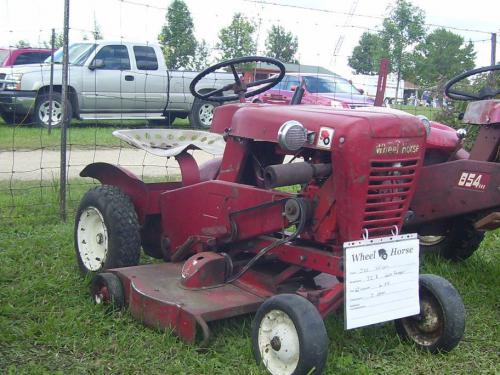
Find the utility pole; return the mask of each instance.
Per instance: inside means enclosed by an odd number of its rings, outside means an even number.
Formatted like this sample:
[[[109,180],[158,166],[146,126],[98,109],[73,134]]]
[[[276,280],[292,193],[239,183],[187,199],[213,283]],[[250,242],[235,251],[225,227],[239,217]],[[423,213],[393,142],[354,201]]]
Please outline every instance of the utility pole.
[[[491,66],[496,65],[496,47],[497,37],[496,39],[497,34],[496,33],[492,33],[491,36]]]

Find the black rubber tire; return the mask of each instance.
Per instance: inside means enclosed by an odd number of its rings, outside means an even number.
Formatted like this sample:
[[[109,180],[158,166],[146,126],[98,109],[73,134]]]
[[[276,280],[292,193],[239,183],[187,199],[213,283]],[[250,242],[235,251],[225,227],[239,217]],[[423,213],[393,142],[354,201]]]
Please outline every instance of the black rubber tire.
[[[279,294],[268,299],[261,305],[256,314],[252,323],[252,348],[254,357],[258,364],[264,364],[261,357],[258,343],[259,329],[262,321],[268,312],[272,310],[280,310],[286,314],[292,321],[295,327],[299,340],[299,360],[296,367],[289,375],[314,374],[321,374],[325,365],[328,353],[328,347],[329,343],[325,326],[320,314],[313,304],[303,297],[295,294]]]
[[[42,94],[37,97],[33,116],[33,120],[37,125],[41,127],[48,128],[48,124],[46,123],[40,118],[39,113],[40,108],[45,102],[49,101],[49,95],[48,93]],[[53,104],[60,106],[62,105],[62,97],[60,93],[54,92],[52,95]],[[72,107],[71,102],[68,97],[67,104],[68,107],[67,112],[67,118],[69,121],[72,117],[73,110]],[[60,120],[55,123],[54,119],[50,127],[55,128],[61,127],[62,123],[62,115]]]
[[[421,274],[419,281],[421,314],[411,317],[402,318],[394,321],[396,330],[401,339],[413,341],[419,348],[433,353],[448,352],[458,345],[464,333],[465,327],[465,308],[462,299],[457,291],[450,282],[440,276],[428,274]],[[439,320],[436,327],[425,328],[424,324],[429,322],[432,313]]]
[[[479,247],[485,235],[484,232],[477,231],[474,227],[474,223],[476,220],[472,217],[466,217],[468,216],[458,218],[452,221],[448,227],[447,231],[443,234],[443,238],[440,242],[430,245],[426,245],[421,242],[420,249],[422,253],[437,253],[445,259],[453,261],[461,261],[470,257]]]
[[[140,258],[141,241],[140,239],[138,218],[134,207],[129,197],[122,192],[118,187],[103,185],[94,188],[90,190],[83,196],[76,214],[74,231],[75,247],[79,268],[83,274],[98,272],[110,268],[117,268],[138,265]],[[95,208],[101,215],[107,231],[107,251],[103,260],[101,258],[101,266],[97,269],[90,269],[83,263],[79,248],[78,231],[79,222],[83,212],[90,207]]]
[[[92,279],[91,286],[91,294],[93,299],[96,304],[104,303],[109,305],[113,309],[121,309],[125,306],[125,302],[123,286],[118,276],[112,273],[105,272],[96,274]],[[102,295],[102,289],[104,286],[107,290],[107,295]]]
[[[207,101],[195,98],[190,112],[188,116],[190,124],[193,128],[208,129],[211,127],[212,120],[208,121],[207,119],[202,119],[200,116],[200,110],[202,110],[202,107],[206,105],[213,106],[213,109],[221,104],[216,102],[211,101]]]

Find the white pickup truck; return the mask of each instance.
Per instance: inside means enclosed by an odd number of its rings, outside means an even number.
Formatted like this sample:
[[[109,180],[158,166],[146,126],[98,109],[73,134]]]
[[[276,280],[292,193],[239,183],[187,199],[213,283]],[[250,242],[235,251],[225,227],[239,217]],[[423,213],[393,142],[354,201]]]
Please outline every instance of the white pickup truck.
[[[167,70],[161,49],[158,45],[141,43],[101,41],[73,43],[69,45],[69,82],[68,95],[72,118],[86,119],[141,119],[161,121],[169,125],[176,117],[188,117],[193,127],[210,128],[215,103],[193,98],[189,90],[189,85],[197,73],[185,71],[171,71]],[[27,123],[31,120],[44,127],[49,126],[49,107],[50,63],[45,64],[17,66],[9,68],[0,68],[0,114],[6,123]],[[53,93],[51,126],[60,126],[62,117],[61,105],[62,49],[55,52],[54,59]],[[231,74],[215,72],[198,83],[197,90],[203,93],[218,89],[234,80]]]

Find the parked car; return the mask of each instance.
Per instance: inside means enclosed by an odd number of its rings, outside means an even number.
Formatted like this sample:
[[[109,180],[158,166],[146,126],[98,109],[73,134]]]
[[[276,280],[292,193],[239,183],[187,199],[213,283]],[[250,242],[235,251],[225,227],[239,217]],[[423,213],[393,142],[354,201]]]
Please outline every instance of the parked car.
[[[373,106],[374,100],[366,96],[352,85],[349,81],[337,75],[318,74],[288,73],[280,83],[271,89],[250,99],[253,102],[260,102],[274,104],[289,104],[294,94],[294,92],[299,86],[303,85],[305,89],[301,104],[315,104],[329,106],[339,108],[353,108],[365,106]]]
[[[86,42],[74,43],[69,46],[69,104],[71,117],[82,119],[143,119],[170,122],[177,117],[189,116],[192,126],[206,128],[210,127],[216,103],[196,99],[190,94],[189,85],[198,72],[178,71],[168,71],[160,46],[152,44],[101,40],[94,42]],[[48,62],[41,67],[23,66],[0,69],[0,114],[7,123],[14,123],[33,115],[33,121],[44,127],[49,126],[49,96],[50,66]],[[54,88],[51,126],[58,126],[62,123],[61,89],[63,52],[60,48],[54,55]],[[233,79],[232,74],[215,72],[197,84],[197,89],[203,93],[221,88]]]
[[[19,65],[32,64],[38,64],[42,63],[51,55],[52,51],[51,49],[23,48],[0,48],[0,67],[7,67]]]

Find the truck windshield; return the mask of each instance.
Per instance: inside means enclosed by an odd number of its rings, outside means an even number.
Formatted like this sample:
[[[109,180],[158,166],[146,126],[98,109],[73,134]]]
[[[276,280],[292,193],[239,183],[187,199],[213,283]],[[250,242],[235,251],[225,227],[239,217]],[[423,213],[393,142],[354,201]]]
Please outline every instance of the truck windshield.
[[[2,66],[4,62],[7,58],[9,55],[9,51],[7,50],[0,50],[0,66]]]
[[[353,94],[351,93],[359,94],[359,91],[346,80],[342,78],[336,77],[328,77],[306,76],[304,80],[308,91],[312,93],[346,93]]]
[[[83,65],[86,60],[95,49],[97,44],[87,43],[76,43],[69,45],[68,51],[69,49],[69,64],[74,65]],[[63,49],[61,48],[54,53],[54,63],[62,63],[63,53]],[[50,57],[44,61],[46,62],[50,62]]]

